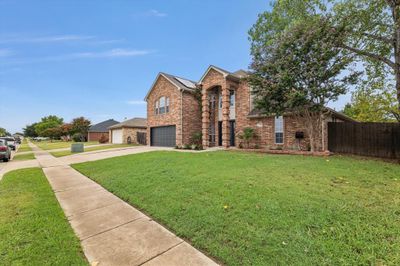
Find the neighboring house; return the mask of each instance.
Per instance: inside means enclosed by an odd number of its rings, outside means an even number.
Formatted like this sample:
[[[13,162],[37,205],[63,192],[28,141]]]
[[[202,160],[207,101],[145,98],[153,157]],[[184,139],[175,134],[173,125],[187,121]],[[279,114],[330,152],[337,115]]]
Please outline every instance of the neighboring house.
[[[146,144],[147,119],[143,118],[133,118],[109,127],[110,142],[114,144],[132,144],[130,143],[139,144]]]
[[[24,134],[17,132],[18,133],[14,133],[12,136],[15,138],[23,138],[24,136]]]
[[[88,141],[98,141],[103,136],[107,137],[107,139],[111,139],[109,137],[109,127],[119,123],[119,122],[112,119],[108,119],[110,120],[107,120],[91,126],[88,131]]]
[[[145,99],[147,104],[148,127],[147,131],[148,145],[159,146],[179,146],[190,144],[192,135],[196,132],[202,131],[202,143],[204,148],[216,146],[231,147],[240,145],[239,136],[245,127],[252,127],[257,135],[253,142],[259,146],[274,149],[308,149],[309,140],[303,123],[299,123],[293,116],[285,115],[280,117],[266,116],[255,110],[251,90],[245,79],[247,72],[241,69],[235,72],[230,72],[214,66],[210,66],[198,82],[192,81],[163,73],[159,73]],[[354,121],[346,116],[329,109],[326,121]],[[327,128],[325,122],[319,137],[324,139],[324,149],[327,150]]]

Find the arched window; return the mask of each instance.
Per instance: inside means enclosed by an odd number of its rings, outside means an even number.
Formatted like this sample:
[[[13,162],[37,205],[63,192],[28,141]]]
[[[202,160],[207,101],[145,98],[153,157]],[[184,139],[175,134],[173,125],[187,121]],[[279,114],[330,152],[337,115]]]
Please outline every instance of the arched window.
[[[165,97],[161,97],[159,100],[160,114],[164,114],[165,112]]]
[[[158,115],[159,113],[159,103],[158,99],[155,103],[155,114]]]
[[[156,101],[155,106],[155,114],[161,114],[168,113],[170,109],[170,98],[168,97],[162,96]]]
[[[170,102],[169,104],[170,100],[168,96],[166,99],[166,113],[168,113],[170,108],[169,109],[170,104]]]

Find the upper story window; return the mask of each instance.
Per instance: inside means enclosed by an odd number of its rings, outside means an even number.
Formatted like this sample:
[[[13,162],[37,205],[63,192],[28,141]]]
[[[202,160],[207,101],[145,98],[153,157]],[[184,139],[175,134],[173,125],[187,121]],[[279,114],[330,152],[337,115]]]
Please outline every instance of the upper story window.
[[[229,97],[230,107],[234,107],[235,105],[235,91],[233,90],[228,91],[230,92]],[[219,107],[221,110],[222,106],[222,95],[219,95]]]
[[[235,92],[234,90],[230,90],[230,100],[229,98],[230,102],[230,106],[233,107],[235,106]]]
[[[284,141],[283,134],[284,125],[283,120],[283,116],[278,116],[280,117],[275,117],[275,143],[278,144],[283,144]]]
[[[250,111],[253,111],[255,108],[255,96],[253,90],[254,92],[253,88],[250,88],[249,93],[250,91]]]
[[[158,115],[159,113],[159,103],[158,99],[155,103],[155,114]]]
[[[170,98],[168,97],[162,96],[156,101],[155,106],[155,113],[156,115],[161,114],[168,113],[170,109]]]

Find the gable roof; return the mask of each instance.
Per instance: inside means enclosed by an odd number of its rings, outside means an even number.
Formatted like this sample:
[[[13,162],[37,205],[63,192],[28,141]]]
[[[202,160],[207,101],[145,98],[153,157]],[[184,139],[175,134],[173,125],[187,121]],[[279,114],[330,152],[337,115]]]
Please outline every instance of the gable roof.
[[[212,65],[210,65],[205,72],[201,78],[198,83],[201,83],[207,75],[209,71],[213,69],[214,70],[220,73],[225,77],[223,78],[231,78],[235,80],[239,80],[239,79],[244,77],[249,74],[248,73],[247,71],[241,69],[235,72],[231,72],[216,66]]]
[[[197,85],[197,83],[188,79],[176,76],[162,72],[160,72],[157,76],[147,94],[144,100],[146,101],[148,97],[153,89],[158,79],[162,76],[165,78],[178,89],[181,90],[194,91]]]
[[[113,120],[115,119],[110,119],[105,121],[104,121],[97,124],[93,125],[89,128],[88,132],[108,132],[108,129],[109,127],[119,123],[120,122]]]
[[[114,129],[126,127],[135,128],[147,128],[147,119],[143,118],[133,118],[120,123],[119,123],[109,127],[109,129]]]

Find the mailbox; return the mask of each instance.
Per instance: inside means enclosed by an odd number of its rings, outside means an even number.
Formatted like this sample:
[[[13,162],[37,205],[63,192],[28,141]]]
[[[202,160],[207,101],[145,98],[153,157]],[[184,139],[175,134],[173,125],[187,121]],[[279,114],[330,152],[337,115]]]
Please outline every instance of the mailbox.
[[[296,132],[295,133],[295,138],[298,139],[304,139],[304,132],[298,131]]]

